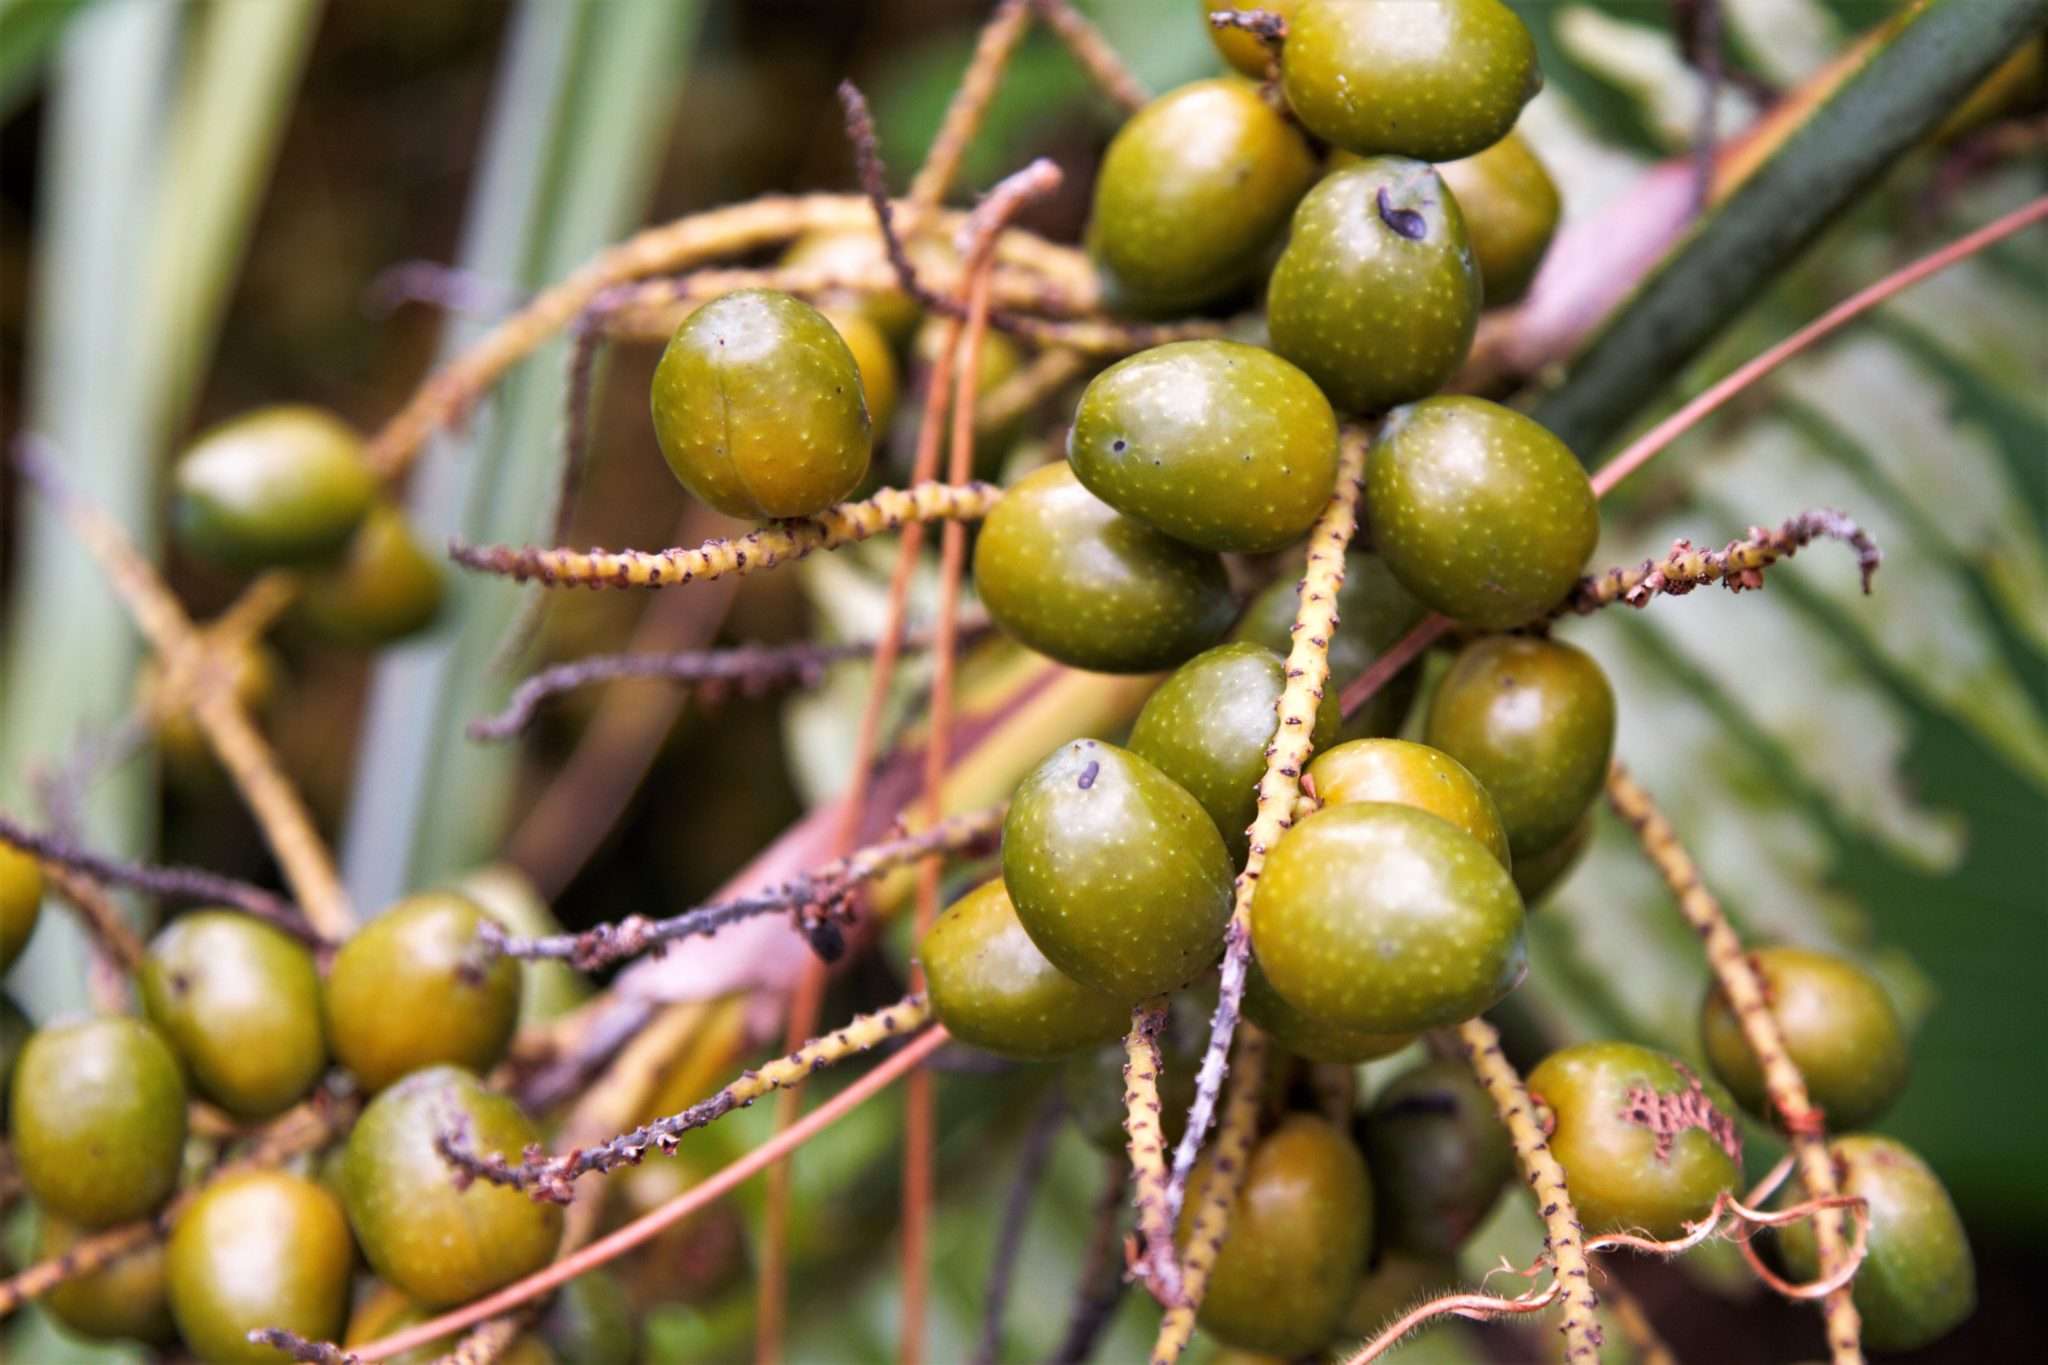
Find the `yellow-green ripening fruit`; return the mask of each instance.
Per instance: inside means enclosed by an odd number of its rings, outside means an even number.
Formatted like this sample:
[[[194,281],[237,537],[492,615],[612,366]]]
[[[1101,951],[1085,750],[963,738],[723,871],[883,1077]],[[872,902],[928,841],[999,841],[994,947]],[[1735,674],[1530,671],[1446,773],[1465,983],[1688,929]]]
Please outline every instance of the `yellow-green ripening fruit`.
[[[0,974],[8,970],[23,952],[38,922],[44,886],[40,865],[33,857],[9,845],[0,844]]]
[[[957,1040],[999,1055],[1030,1061],[1053,1058],[1120,1037],[1130,1027],[1130,1009],[1123,1001],[1080,984],[1051,964],[1023,930],[1001,878],[987,882],[946,909],[925,936],[920,951],[934,1013]]]
[[[379,647],[427,629],[438,616],[445,594],[444,573],[439,563],[420,545],[402,511],[392,503],[379,502],[365,518],[339,561],[304,576],[296,608],[297,618],[322,637],[338,643],[358,647]]]
[[[771,290],[741,290],[705,304],[679,326],[657,366],[650,404],[657,440],[671,469],[690,492],[722,513],[756,520],[809,516],[848,496],[867,471],[873,431],[857,361],[838,331],[816,308],[790,295]]]
[[[152,1026],[136,1018],[109,1016],[50,1026],[33,1035],[17,1058],[11,1082],[9,1135],[22,1182],[41,1207],[68,1222],[95,1229],[148,1216],[172,1193],[180,1173],[186,1129],[186,1090],[175,1053]]]
[[[183,1341],[205,1360],[226,1365],[272,1365],[284,1357],[273,1348],[249,1342],[249,1333],[260,1328],[279,1328],[313,1341],[329,1341],[342,1330],[347,1312],[355,1250],[340,1200],[318,1182],[274,1170],[257,1170],[222,1177],[206,1187],[178,1217],[167,1248],[169,1302]]]
[[[1317,754],[1307,773],[1323,806],[1373,801],[1413,806],[1439,816],[1481,841],[1507,868],[1512,866],[1507,835],[1493,800],[1475,776],[1448,754],[1421,744],[1390,738],[1372,738],[1347,742]]]
[[[1515,12],[1499,0],[1297,0],[1281,56],[1282,82],[1290,107],[1312,133],[1359,155],[1391,154],[1445,162],[1479,153],[1511,131],[1523,107],[1543,86],[1534,39]]]
[[[856,362],[870,418],[872,434],[876,443],[884,440],[895,415],[900,391],[899,367],[894,351],[880,329],[861,312],[843,308],[826,308],[824,314],[846,343]]]
[[[795,240],[780,260],[783,267],[858,275],[889,275],[890,265],[878,231],[871,229],[816,230]],[[837,291],[825,297],[827,311],[850,310],[861,313],[880,330],[893,346],[904,343],[916,328],[922,312],[914,299],[900,288],[892,287],[875,292]]]
[[[1562,206],[1558,188],[1528,143],[1517,133],[1513,133],[1474,157],[1438,164],[1438,172],[1460,204],[1472,250],[1483,278],[1485,306],[1496,307],[1520,300],[1536,274],[1558,226]]]
[[[194,554],[231,569],[251,570],[319,562],[339,553],[371,507],[377,480],[366,462],[359,433],[333,415],[312,407],[283,406],[261,409],[207,431],[180,456],[172,472],[172,529],[180,544]]]
[[[1260,274],[1295,205],[1316,178],[1317,164],[1305,138],[1246,81],[1229,77],[1185,85],[1154,100],[1130,118],[1107,149],[1098,178],[1086,242],[1102,278],[1105,299],[1119,312],[1155,316],[1191,311],[1251,285]]]

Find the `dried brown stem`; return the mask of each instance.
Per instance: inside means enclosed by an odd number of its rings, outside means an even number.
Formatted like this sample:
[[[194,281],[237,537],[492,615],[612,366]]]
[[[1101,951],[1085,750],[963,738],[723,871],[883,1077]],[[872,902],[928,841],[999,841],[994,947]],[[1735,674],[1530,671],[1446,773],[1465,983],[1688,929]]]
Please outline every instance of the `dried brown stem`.
[[[1644,853],[1669,886],[1683,915],[1702,940],[1711,970],[1734,1011],[1745,1039],[1759,1060],[1770,1101],[1781,1117],[1809,1195],[1825,1200],[1840,1192],[1828,1151],[1822,1114],[1813,1105],[1771,1009],[1761,975],[1746,954],[1721,905],[1704,884],[1698,867],[1649,793],[1618,763],[1609,774],[1607,793],[1614,810],[1636,831]],[[1827,1298],[1825,1313],[1830,1350],[1836,1365],[1862,1361],[1860,1316],[1846,1287]],[[1840,1213],[1823,1211],[1813,1219],[1823,1278],[1833,1274],[1849,1259]]]
[[[1840,541],[1855,550],[1863,591],[1868,594],[1883,553],[1855,521],[1830,509],[1816,509],[1794,516],[1776,528],[1752,527],[1745,538],[1732,541],[1719,551],[1700,549],[1681,537],[1662,560],[1646,559],[1633,568],[1616,567],[1584,578],[1554,614],[1589,614],[1617,601],[1641,609],[1658,595],[1680,596],[1717,581],[1733,593],[1763,588],[1764,570],[1821,537]]]
[[[1099,87],[1124,110],[1134,112],[1150,101],[1150,91],[1095,27],[1066,0],[1032,0],[1033,7]]]

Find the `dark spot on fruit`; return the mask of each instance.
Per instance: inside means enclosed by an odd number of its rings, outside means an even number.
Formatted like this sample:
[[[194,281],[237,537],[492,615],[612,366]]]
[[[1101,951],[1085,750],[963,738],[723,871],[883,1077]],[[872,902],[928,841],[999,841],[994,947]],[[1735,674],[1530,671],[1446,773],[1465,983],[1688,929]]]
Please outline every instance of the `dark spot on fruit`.
[[[1112,450],[1116,453],[1122,453],[1127,449],[1128,445],[1127,441],[1121,437],[1112,442]]]
[[[1078,787],[1082,790],[1088,790],[1092,787],[1100,771],[1100,761],[1090,761],[1083,770],[1078,779]]]
[[[1391,203],[1386,186],[1381,186],[1377,193],[1377,208],[1382,221],[1397,234],[1407,240],[1419,241],[1427,236],[1427,224],[1422,214],[1413,210],[1397,208]]]

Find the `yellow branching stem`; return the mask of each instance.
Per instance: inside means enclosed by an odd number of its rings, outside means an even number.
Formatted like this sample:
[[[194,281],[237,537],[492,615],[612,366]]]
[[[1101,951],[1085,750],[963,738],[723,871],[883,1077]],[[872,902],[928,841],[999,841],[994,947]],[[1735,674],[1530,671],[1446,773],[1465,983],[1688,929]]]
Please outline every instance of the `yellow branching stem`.
[[[970,521],[985,517],[1003,495],[999,487],[979,482],[956,485],[933,482],[902,489],[885,489],[866,500],[839,504],[813,517],[768,524],[745,536],[710,541],[701,546],[653,552],[555,549],[531,547],[453,545],[450,556],[470,569],[556,586],[658,588],[771,569],[821,549],[834,549],[899,529],[907,523],[951,520]]]
[[[478,1179],[494,1184],[527,1189],[535,1199],[567,1204],[574,1199],[573,1183],[581,1176],[637,1164],[651,1151],[672,1152],[679,1137],[778,1090],[799,1084],[815,1072],[891,1040],[911,1035],[931,1020],[927,999],[915,994],[894,1005],[857,1018],[788,1055],[742,1075],[719,1093],[674,1115],[558,1157],[528,1156],[516,1163],[499,1154],[479,1154],[470,1146],[467,1132],[457,1128],[437,1134],[435,1146],[460,1182]]]
[[[979,35],[972,57],[909,191],[911,215],[921,216],[940,205],[959,174],[959,169],[995,95],[1014,52],[1029,27],[1031,16],[1026,0],[1002,0]]]
[[[1556,613],[1589,614],[1617,601],[1641,609],[1658,595],[1678,596],[1717,582],[1732,592],[1762,589],[1764,569],[1795,554],[1815,539],[1828,538],[1847,544],[1856,552],[1863,590],[1866,594],[1883,557],[1880,550],[1857,523],[1839,512],[1820,508],[1792,517],[1776,528],[1752,527],[1745,538],[1731,541],[1720,550],[1701,549],[1687,539],[1679,539],[1662,560],[1645,560],[1632,568],[1617,567],[1583,579]]]
[[[1768,1097],[1780,1116],[1808,1195],[1815,1200],[1833,1199],[1839,1192],[1820,1111],[1813,1106],[1800,1073],[1787,1052],[1782,1033],[1771,1010],[1762,977],[1748,956],[1719,902],[1705,886],[1698,867],[1653,799],[1625,768],[1616,763],[1608,778],[1607,795],[1614,810],[1636,833],[1646,856],[1666,882],[1688,923],[1701,938],[1710,967],[1763,1071]],[[1827,1296],[1824,1309],[1830,1348],[1835,1365],[1862,1361],[1861,1321],[1847,1286]],[[1839,1209],[1822,1209],[1813,1218],[1823,1280],[1836,1272],[1852,1258]]]
[[[1066,0],[1032,0],[1033,7],[1067,47],[1079,64],[1111,99],[1127,111],[1136,111],[1151,99],[1150,91],[1095,27]]]
[[[1144,1254],[1138,1266],[1155,1296],[1169,1306],[1179,1298],[1179,1265],[1173,1250],[1173,1217],[1167,1206],[1168,1172],[1159,1080],[1162,1062],[1157,1038],[1167,1019],[1167,1002],[1162,997],[1143,1003],[1134,1011],[1132,1027],[1124,1042],[1124,1126],[1127,1136],[1138,1231]]]
[[[1357,527],[1357,506],[1368,441],[1361,430],[1347,427],[1341,437],[1339,469],[1332,498],[1310,533],[1283,692],[1276,706],[1277,724],[1259,787],[1255,819],[1249,829],[1249,855],[1236,881],[1233,913],[1226,933],[1217,1004],[1187,1126],[1175,1154],[1168,1210],[1177,1218],[1191,1172],[1217,1104],[1233,1032],[1237,1027],[1251,949],[1250,908],[1267,852],[1292,825],[1302,793],[1301,780],[1312,752],[1312,732],[1317,709],[1329,680],[1328,648],[1338,621],[1338,594],[1344,581],[1346,552]]]
[[[215,1169],[205,1180],[174,1197],[155,1217],[118,1225],[82,1238],[60,1254],[27,1267],[0,1283],[0,1319],[71,1279],[94,1273],[165,1236],[181,1212],[207,1185],[225,1175],[274,1166],[323,1147],[346,1130],[360,1107],[354,1102],[332,1101],[323,1095],[299,1105],[266,1126],[240,1157]]]
[[[1498,1032],[1477,1017],[1458,1026],[1456,1032],[1468,1060],[1507,1130],[1545,1227],[1548,1252],[1565,1311],[1563,1327],[1568,1363],[1597,1361],[1604,1336],[1596,1315],[1599,1299],[1592,1285],[1584,1234],[1561,1167],[1552,1153],[1524,1083],[1500,1050]]]
[[[156,571],[117,522],[100,509],[64,486],[50,463],[32,441],[18,447],[17,462],[22,471],[54,505],[100,567],[153,649],[164,659],[167,672],[190,670],[195,680],[194,715],[200,729],[257,820],[297,900],[317,930],[332,938],[346,937],[354,919],[332,859],[302,799],[275,754],[234,697],[229,674]]]
[[[1235,1057],[1230,1068],[1228,1098],[1214,1148],[1211,1167],[1180,1264],[1181,1300],[1167,1310],[1152,1351],[1151,1365],[1173,1365],[1190,1341],[1209,1275],[1220,1252],[1243,1181],[1256,1138],[1270,1045],[1261,1031],[1247,1022],[1236,1031]]]

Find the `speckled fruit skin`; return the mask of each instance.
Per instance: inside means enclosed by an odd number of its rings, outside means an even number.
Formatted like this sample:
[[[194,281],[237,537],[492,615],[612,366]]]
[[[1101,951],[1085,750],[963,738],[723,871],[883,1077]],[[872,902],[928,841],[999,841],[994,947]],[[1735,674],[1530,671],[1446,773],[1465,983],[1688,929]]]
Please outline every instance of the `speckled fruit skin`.
[[[855,274],[889,269],[881,238],[873,229],[818,230],[796,239],[780,260],[784,267]],[[876,292],[849,292],[825,296],[827,310],[851,309],[864,315],[893,344],[905,343],[916,328],[922,312],[914,299],[901,289],[893,288]]]
[[[1525,908],[1533,911],[1558,889],[1583,859],[1592,842],[1595,828],[1594,812],[1589,809],[1562,840],[1536,854],[1516,858],[1511,870],[1517,886],[1524,898]]]
[[[1461,206],[1471,246],[1482,276],[1486,306],[1493,307],[1515,302],[1525,294],[1554,236],[1562,209],[1558,188],[1527,142],[1517,133],[1512,133],[1475,156],[1438,164],[1438,172]]]
[[[182,1059],[195,1090],[241,1120],[259,1120],[276,1115],[306,1095],[327,1066],[320,983],[312,954],[301,942],[247,915],[221,909],[181,915],[151,941],[139,978],[145,1011]]]
[[[24,1185],[43,1209],[71,1223],[95,1229],[148,1216],[172,1193],[180,1172],[186,1128],[186,1088],[173,1050],[150,1024],[129,1017],[109,1016],[50,1026],[32,1036],[17,1059],[11,1083],[9,1126],[13,1152]]]
[[[1479,639],[1464,649],[1439,684],[1430,706],[1424,733],[1425,742],[1453,756],[1475,775],[1494,799],[1516,860],[1539,856],[1572,834],[1602,790],[1613,752],[1617,703],[1600,665],[1577,647],[1553,640],[1498,636]]]
[[[1325,808],[1292,827],[1269,852],[1252,905],[1253,951],[1275,990],[1296,1009],[1318,1021],[1364,1032],[1413,1032],[1468,1019],[1501,1000],[1526,971],[1521,902],[1506,871],[1484,845],[1439,817],[1406,805],[1360,803]]]
[[[1394,1079],[1377,1097],[1358,1130],[1378,1198],[1378,1244],[1425,1257],[1447,1257],[1456,1252],[1488,1214],[1515,1168],[1512,1142],[1486,1094],[1461,1059],[1428,1060]]]
[[[1293,111],[1314,134],[1360,155],[1394,154],[1447,162],[1478,153],[1510,132],[1524,106],[1543,86],[1534,40],[1520,19],[1501,0],[1297,0],[1282,55],[1283,90]]]
[[[1094,1146],[1113,1155],[1127,1152],[1124,1095],[1126,1057],[1121,1039],[1073,1056],[1063,1065],[1061,1087],[1078,1129]],[[1197,1074],[1206,1043],[1214,993],[1204,1001],[1201,989],[1178,993],[1170,999],[1167,1019],[1157,1039],[1163,1064],[1159,1078],[1162,1126],[1167,1142],[1177,1143],[1184,1131],[1187,1113],[1195,1098]]]
[[[247,1333],[262,1327],[278,1327],[319,1342],[338,1335],[347,1313],[354,1248],[340,1201],[317,1182],[277,1171],[252,1171],[223,1177],[207,1187],[180,1215],[168,1244],[167,1281],[171,1309],[182,1338],[202,1359],[227,1365],[271,1365],[282,1358],[274,1349],[249,1343]]]
[[[1976,1305],[1974,1261],[1963,1225],[1941,1180],[1910,1148],[1890,1138],[1857,1134],[1836,1139],[1830,1145],[1842,1194],[1868,1200],[1868,1254],[1854,1281],[1853,1300],[1862,1317],[1865,1345],[1886,1352],[1914,1351],[1941,1338],[1971,1315]],[[1811,1223],[1803,1220],[1779,1232],[1781,1251],[1794,1278],[1805,1281],[1818,1279],[1820,1272]],[[1796,1179],[1779,1200],[1780,1206],[1803,1201],[1807,1196]]]
[[[870,419],[872,439],[878,444],[885,439],[895,415],[900,391],[900,372],[894,351],[884,334],[866,315],[850,308],[828,308],[823,311],[854,357]]]
[[[773,290],[741,290],[705,304],[680,325],[663,352],[652,384],[651,405],[656,437],[670,468],[691,493],[716,509],[737,517],[767,519],[809,516],[848,496],[867,471],[873,432],[856,358],[830,322],[807,302]]]
[[[1047,961],[1020,924],[1004,883],[996,878],[968,893],[936,920],[919,949],[934,1013],[957,1040],[1000,1055],[1027,1061],[1061,1056],[1121,1036],[1129,1027],[1130,1011],[1121,1000],[1080,984]]]
[[[1279,550],[1305,536],[1330,499],[1336,477],[1338,432],[1335,414],[1314,381],[1291,363],[1262,348],[1225,340],[1198,340],[1162,345],[1128,357],[1099,374],[1085,390],[1069,435],[1068,459],[1081,483],[1110,505],[1184,542],[1209,550],[1261,553]]]
[[[9,969],[25,949],[38,921],[44,885],[40,867],[36,860],[11,846],[0,844],[0,974]]]
[[[1264,80],[1273,62],[1273,54],[1262,40],[1251,32],[1237,28],[1218,28],[1210,26],[1210,37],[1219,53],[1230,66],[1242,74],[1256,80]],[[1205,15],[1228,11],[1260,10],[1276,15],[1284,21],[1291,17],[1295,0],[1200,0]]]
[[[429,627],[439,614],[445,594],[444,574],[439,563],[422,548],[398,507],[381,501],[366,515],[339,562],[304,576],[295,610],[299,619],[315,632],[335,642],[358,647],[377,647],[412,635]]]
[[[1365,489],[1366,515],[1375,547],[1404,586],[1428,606],[1463,623],[1500,630],[1530,621],[1557,605],[1574,587],[1599,538],[1598,512],[1590,481],[1571,451],[1544,427],[1512,410],[1479,398],[1446,395],[1412,404],[1389,414],[1368,457]]]
[[[363,457],[362,442],[355,430],[325,411],[311,407],[285,406],[262,409],[209,430],[181,455],[172,471],[172,529],[180,544],[192,553],[228,568],[246,570],[318,562],[340,552],[372,505],[377,482]]]
[[[1345,580],[1338,594],[1339,623],[1329,642],[1330,673],[1337,690],[1363,673],[1372,662],[1426,615],[1426,609],[1401,587],[1377,556],[1358,552],[1347,555]],[[1230,634],[1232,639],[1259,642],[1285,656],[1291,648],[1299,601],[1299,579],[1285,576],[1254,596]],[[1420,682],[1420,664],[1404,669],[1379,690],[1337,733],[1340,740],[1393,734],[1402,727]]]
[[[1116,311],[1145,315],[1180,313],[1222,298],[1252,283],[1300,198],[1316,178],[1317,162],[1301,132],[1263,101],[1253,84],[1228,77],[1189,83],[1154,100],[1129,119],[1108,146],[1098,177],[1086,244],[1102,278],[1105,298]]]
[[[94,1274],[70,1277],[43,1296],[40,1304],[69,1330],[93,1341],[129,1340],[162,1347],[174,1341],[176,1329],[168,1304],[166,1284],[166,1251],[161,1241],[153,1241]],[[36,1256],[39,1261],[58,1257],[89,1234],[47,1215],[41,1219]]]
[[[1435,814],[1478,840],[1506,867],[1512,866],[1507,836],[1492,798],[1474,775],[1449,755],[1425,745],[1398,739],[1378,738],[1351,741],[1319,753],[1307,770],[1318,798],[1324,806],[1364,802],[1382,802],[1410,806]]]
[[[22,1050],[34,1032],[33,1023],[10,997],[0,993],[0,1125],[6,1122],[13,1070]]]
[[[997,626],[1027,647],[1072,667],[1107,673],[1145,673],[1173,667],[1220,640],[1235,613],[1222,563],[1215,554],[1191,548],[1113,509],[1083,487],[1065,462],[1034,471],[1011,488],[984,523],[974,551],[974,586]]]
[[[1313,1061],[1354,1065],[1392,1055],[1413,1041],[1414,1033],[1377,1033],[1352,1029],[1308,1016],[1279,996],[1255,958],[1248,966],[1242,1005],[1243,1015],[1278,1042],[1290,1054]]]
[[[1796,947],[1766,947],[1753,952],[1752,959],[1764,978],[1769,1005],[1780,1026],[1789,1056],[1804,1077],[1811,1100],[1821,1108],[1830,1127],[1853,1129],[1865,1126],[1888,1110],[1905,1087],[1909,1065],[1908,1047],[1899,1016],[1880,983],[1856,964],[1834,955]],[[1702,1004],[1700,1034],[1710,1066],[1743,1107],[1758,1117],[1774,1118],[1760,1068],[1724,995],[1715,987]]]
[[[1342,413],[1375,413],[1435,392],[1453,377],[1470,349],[1482,303],[1482,286],[1459,207],[1428,163],[1378,156],[1326,176],[1301,202],[1270,283],[1267,313],[1272,348],[1308,373]]]
[[[475,1150],[517,1157],[540,1133],[512,1100],[487,1090],[475,1076],[456,1067],[437,1067],[412,1074],[377,1097],[365,1110],[350,1137],[341,1171],[348,1220],[369,1263],[384,1280],[428,1307],[445,1307],[485,1294],[539,1268],[554,1255],[564,1214],[559,1205],[533,1201],[525,1192],[480,1182],[458,1191],[433,1143],[451,1118],[461,1121]]]
[[[1363,1160],[1348,1136],[1320,1117],[1295,1114],[1255,1146],[1196,1320],[1207,1333],[1228,1344],[1292,1358],[1319,1350],[1335,1335],[1370,1256],[1374,1191]],[[1212,1171],[1212,1157],[1204,1157],[1192,1174],[1176,1240],[1185,1247]]]
[[[412,1071],[446,1062],[484,1072],[500,1059],[517,1022],[522,982],[516,960],[483,956],[477,935],[487,916],[472,900],[448,891],[412,896],[364,925],[340,949],[331,965],[324,998],[327,1035],[335,1057],[371,1093]]]
[[[1115,997],[1125,1006],[1184,985],[1217,960],[1231,911],[1233,870],[1219,833],[1198,800],[1147,761],[1107,742],[1083,739],[1055,749],[1015,790],[1003,829],[1003,876],[1024,929],[1049,960],[1068,976]]]
[[[1277,727],[1277,706],[1286,682],[1285,664],[1279,655],[1259,644],[1239,642],[1216,646],[1182,665],[1148,699],[1134,724],[1128,747],[1197,798],[1217,826],[1234,865],[1242,865],[1248,850],[1248,829],[1256,815],[1258,786],[1265,772],[1265,755]],[[1313,744],[1318,748],[1332,741],[1340,725],[1337,688],[1326,687],[1313,730]]]
[[[1635,1230],[1662,1240],[1683,1235],[1687,1223],[1707,1216],[1720,1192],[1734,1188],[1742,1175],[1734,1119],[1678,1061],[1658,1052],[1629,1043],[1605,1042],[1568,1047],[1547,1057],[1528,1077],[1528,1088],[1555,1116],[1549,1146],[1563,1168],[1586,1233]],[[1689,1114],[1671,1120],[1668,1149],[1660,1156],[1660,1134],[1628,1114],[1632,1092],[1663,1097],[1666,1104],[1690,1096]]]

